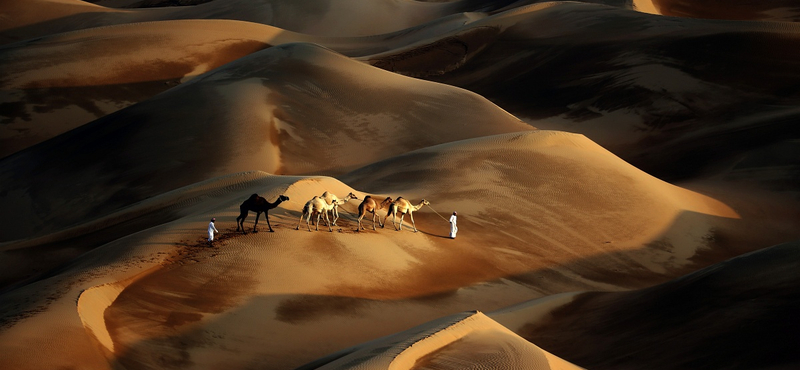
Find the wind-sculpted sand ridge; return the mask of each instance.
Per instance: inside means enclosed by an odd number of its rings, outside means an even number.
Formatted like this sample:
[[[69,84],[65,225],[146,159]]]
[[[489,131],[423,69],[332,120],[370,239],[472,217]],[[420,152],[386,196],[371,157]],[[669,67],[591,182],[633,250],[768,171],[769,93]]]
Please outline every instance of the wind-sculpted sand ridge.
[[[29,0],[0,4],[0,299],[0,369],[382,369],[769,368],[797,368],[797,243],[778,244],[800,239],[798,99],[798,25],[791,22],[696,19],[717,18],[791,20],[794,7],[779,0],[747,5],[736,1],[708,17],[716,2],[686,4],[662,0],[601,0],[590,3],[493,0],[307,0],[95,0]],[[377,228],[358,228],[359,205],[368,197],[396,202],[377,212]],[[306,228],[305,205],[339,214],[334,226],[313,214]],[[458,236],[452,240],[449,216],[458,211]],[[335,206],[319,200],[325,193],[344,200]],[[210,243],[206,232],[213,218],[218,232]],[[388,210],[414,210],[394,218]]]
[[[578,295],[571,302],[551,311],[547,318],[531,321],[517,332],[544,348],[586,368],[609,369],[663,369],[708,367],[738,369],[767,368],[796,368],[800,362],[794,354],[794,344],[800,339],[797,322],[794,318],[798,305],[800,243],[794,242],[771,247],[734,258],[651,288],[621,293],[589,292]]]
[[[111,214],[60,231],[34,238],[14,241],[0,244],[0,252],[3,256],[2,273],[0,273],[0,288],[6,290],[12,285],[22,285],[42,278],[42,274],[94,248],[136,231],[172,221],[185,216],[187,211],[210,198],[244,187],[251,187],[266,183],[272,184],[276,181],[274,176],[259,171],[251,171],[217,178],[171,191],[148,199],[124,208]],[[293,181],[293,177],[282,177],[277,181],[289,182]]]
[[[415,28],[377,36],[341,38],[305,35],[262,24],[230,20],[181,20],[144,22],[87,29],[26,40],[0,49],[0,120],[3,124],[0,133],[0,157],[8,155],[131,105],[142,101],[234,60],[273,45],[295,42],[317,43],[351,56],[372,54],[419,42],[462,25],[482,15],[474,14],[456,14]]]
[[[0,350],[4,353],[0,367],[31,368],[70,366],[85,368],[108,368],[109,364],[104,357],[114,362],[113,346],[105,326],[104,311],[130,284],[172,266],[198,262],[205,258],[212,258],[220,251],[195,238],[192,229],[206,225],[209,209],[228,209],[226,222],[232,226],[240,199],[255,191],[271,198],[300,182],[318,182],[313,178],[306,179],[255,173],[228,176],[188,187],[133,207],[129,212],[136,213],[138,208],[153,208],[147,215],[154,219],[143,232],[126,234],[121,238],[80,255],[46,277],[1,293],[0,306]],[[43,347],[53,356],[31,363],[32,351],[41,351]],[[178,214],[178,218],[157,222],[163,218],[159,213]],[[220,239],[224,240],[234,234],[230,227]],[[36,265],[33,257],[28,259],[25,263]],[[37,328],[40,323],[46,323],[47,328]],[[3,258],[3,264],[15,261]],[[50,335],[60,339],[52,342]],[[48,333],[37,338],[36,333]],[[335,185],[326,188],[339,190]],[[62,356],[55,353],[71,353]]]
[[[742,151],[753,147],[748,139],[754,135],[767,138],[773,143],[796,139],[800,135],[793,124],[771,121],[772,112],[794,110],[800,98],[795,89],[800,29],[795,23],[725,21],[664,17],[593,4],[560,2],[539,4],[513,9],[482,18],[429,42],[363,57],[369,63],[390,70],[466,88],[490,99],[517,116],[531,121],[536,127],[580,132],[637,166],[662,178],[683,179],[699,176],[735,160]],[[679,149],[655,152],[654,147],[670,141],[686,138],[709,128],[728,136],[725,143],[738,149],[703,153],[673,165],[673,158],[686,155]],[[478,29],[495,29],[492,37],[478,37]],[[455,53],[450,45],[471,45]],[[745,131],[733,122],[751,122]],[[445,52],[456,54],[447,58],[433,57]],[[776,125],[783,134],[775,135]]]
[[[256,169],[277,174],[338,173],[417,148],[466,138],[534,129],[478,95],[462,89],[396,75],[355,61],[318,46],[309,44],[287,44],[252,54],[136,105],[124,109],[4,159],[0,165],[0,177],[6,188],[0,199],[0,205],[24,212],[25,221],[8,213],[0,216],[3,223],[14,226],[2,237],[5,241],[52,232],[64,227],[102,216],[149,197],[209,178]],[[61,186],[52,188],[45,179],[60,178]],[[80,208],[68,208],[69,204],[82,204]]]
[[[78,0],[32,0],[23,2],[4,2],[0,7],[0,12],[6,15],[6,20],[0,28],[0,45],[52,34],[97,27],[140,22],[185,19],[229,19],[269,25],[295,32],[307,34],[341,37],[374,35],[399,31],[461,12],[494,10],[505,5],[511,1],[482,1],[466,0],[451,2],[433,2],[380,0],[368,2],[345,0],[298,2],[283,2],[279,0],[216,0],[192,6],[137,9],[119,9],[100,6]]]
[[[588,289],[620,289],[633,283],[594,271],[614,267],[643,278],[642,267],[656,265],[636,262],[636,250],[647,242],[621,228],[610,228],[601,220],[593,227],[615,243],[591,242],[592,232],[563,239],[573,225],[556,225],[586,209],[540,204],[538,220],[496,225],[486,214],[500,221],[504,213],[492,207],[529,205],[510,196],[524,179],[535,175],[512,174],[503,182],[496,182],[497,177],[472,174],[483,181],[463,182],[458,171],[441,171],[465,160],[509,168],[525,163],[539,163],[549,170],[529,172],[540,176],[554,171],[556,177],[542,177],[531,189],[563,186],[560,179],[575,176],[601,190],[589,193],[578,202],[592,203],[612,201],[599,176],[616,185],[620,175],[645,189],[629,194],[630,200],[620,208],[661,205],[660,211],[683,208],[730,217],[725,206],[647,176],[580,135],[552,132],[532,132],[468,140],[426,149],[435,160],[418,160],[426,155],[414,153],[376,164],[386,173],[394,171],[397,185],[385,184],[383,173],[374,171],[373,196],[403,196],[415,201],[424,196],[438,209],[459,209],[462,228],[457,248],[446,236],[447,224],[425,208],[415,213],[419,233],[393,231],[390,227],[356,233],[354,212],[357,200],[344,205],[338,228],[332,232],[294,231],[304,201],[327,190],[340,196],[352,192],[362,199],[365,193],[330,177],[288,178],[277,176],[243,183],[181,211],[185,217],[114,242],[88,254],[112,259],[117,248],[140,248],[143,237],[171,240],[178,244],[158,243],[151,247],[171,254],[173,263],[152,270],[145,265],[109,281],[110,276],[93,279],[101,284],[81,297],[80,319],[107,350],[112,362],[130,368],[157,366],[165,361],[191,366],[209,355],[233,369],[268,357],[273,368],[295,367],[319,357],[456,312],[472,309],[489,311],[550,293]],[[260,233],[244,235],[233,233],[239,203],[255,191],[272,201],[281,193],[291,198],[269,213],[275,233],[266,232],[262,214]],[[491,331],[443,349],[440,359],[471,353],[458,347],[503,342],[511,337]],[[196,232],[211,213],[224,237],[212,248],[204,248]],[[440,169],[425,182],[409,173],[425,174],[407,165],[395,167],[410,157],[418,159],[414,166]],[[634,222],[635,214],[626,220],[634,230],[668,227],[668,220],[651,227],[652,218]],[[664,261],[659,279],[674,275],[675,268],[686,261]],[[698,245],[682,240],[672,252],[684,249],[687,259]],[[458,185],[451,191],[434,191],[433,183]],[[547,203],[558,202],[576,195],[567,190]],[[462,196],[475,193],[500,195],[474,198],[467,204]],[[530,243],[522,243],[532,225],[536,229]],[[370,166],[343,177],[352,178],[375,168]],[[28,319],[16,325],[31,325],[36,321]],[[567,247],[577,240],[585,247]],[[175,248],[191,251],[176,256]],[[227,351],[235,342],[239,352]],[[697,232],[685,227],[680,232]],[[252,226],[252,216],[244,225]],[[436,355],[426,361],[437,362]],[[95,256],[93,263],[103,265]]]
[[[705,247],[704,240],[725,224],[725,219],[734,220],[740,216],[727,206],[713,199],[667,184],[636,169],[583,136],[551,131],[537,131],[529,133],[510,134],[474,139],[422,149],[365,167],[342,177],[344,181],[359,189],[404,194],[413,199],[423,197],[433,201],[433,207],[446,213],[453,209],[469,218],[470,225],[464,229],[474,230],[476,237],[486,236],[485,242],[525,249],[527,254],[542,254],[525,263],[532,267],[555,256],[554,262],[565,256],[599,254],[646,247],[622,259],[609,258],[605,271],[622,271],[644,267],[663,273],[665,267],[678,268],[687,263],[697,250]],[[638,261],[660,261],[655,265],[634,267]],[[428,213],[424,208],[417,215]],[[568,209],[569,216],[561,216]]]
[[[524,340],[506,328],[498,324],[480,312],[467,312],[436,320],[411,329],[350,348],[302,366],[297,370],[326,369],[364,369],[389,369],[393,370],[410,369],[438,369],[491,368],[562,369],[580,369]]]
[[[687,2],[672,0],[634,0],[633,3],[645,11],[668,16],[713,19],[748,20],[759,20],[793,22],[800,22],[800,8],[795,1],[788,0],[768,0],[756,2],[744,1],[717,1]]]
[[[236,21],[187,21],[144,23],[62,34],[19,43],[0,49],[0,88],[3,92],[0,103],[4,108],[0,114],[3,125],[0,135],[0,158],[146,99],[221,65],[276,43],[300,39],[268,26]]]

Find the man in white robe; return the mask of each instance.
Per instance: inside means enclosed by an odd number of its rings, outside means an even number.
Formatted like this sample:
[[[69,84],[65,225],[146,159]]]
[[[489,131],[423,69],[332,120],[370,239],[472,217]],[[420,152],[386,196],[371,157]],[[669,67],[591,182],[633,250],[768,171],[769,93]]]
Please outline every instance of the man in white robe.
[[[456,213],[455,210],[451,216],[449,221],[451,225],[450,236],[451,239],[455,239],[457,231],[458,231],[457,222],[457,211]]]
[[[208,241],[211,245],[213,242],[215,233],[218,233],[218,231],[215,227],[215,218],[212,218],[208,226],[208,232],[209,238],[208,236]]]

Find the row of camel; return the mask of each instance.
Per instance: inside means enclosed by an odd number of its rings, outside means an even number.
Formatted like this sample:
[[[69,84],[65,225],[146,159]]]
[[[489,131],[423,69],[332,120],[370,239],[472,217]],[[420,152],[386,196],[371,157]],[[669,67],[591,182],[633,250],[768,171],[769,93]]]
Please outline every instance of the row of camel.
[[[415,206],[405,198],[399,197],[394,201],[390,196],[379,203],[372,197],[368,195],[363,200],[358,207],[359,214],[357,231],[364,230],[362,219],[368,212],[372,212],[373,230],[377,230],[375,226],[376,216],[380,227],[384,227],[389,216],[393,217],[393,225],[396,231],[402,231],[402,223],[405,215],[409,214],[415,233],[417,230],[412,213],[431,203],[424,199]],[[310,224],[312,217],[316,216],[315,228],[317,232],[320,219],[322,215],[331,233],[339,218],[338,207],[352,200],[358,200],[357,196],[351,192],[347,196],[340,198],[327,191],[320,196],[315,196],[304,205],[302,214],[296,227],[298,231],[304,217],[306,220],[308,231],[311,231]],[[256,218],[252,232],[257,232],[257,226],[260,214],[264,213],[270,232],[274,232],[269,222],[268,211],[276,207],[281,203],[291,198],[281,194],[275,202],[270,202],[256,194],[252,195],[240,205],[240,214],[237,218],[237,231],[245,232],[244,222],[250,211],[256,212]],[[377,211],[387,209],[387,213],[382,223],[377,215]],[[399,213],[400,217],[399,229],[396,223],[396,218]]]

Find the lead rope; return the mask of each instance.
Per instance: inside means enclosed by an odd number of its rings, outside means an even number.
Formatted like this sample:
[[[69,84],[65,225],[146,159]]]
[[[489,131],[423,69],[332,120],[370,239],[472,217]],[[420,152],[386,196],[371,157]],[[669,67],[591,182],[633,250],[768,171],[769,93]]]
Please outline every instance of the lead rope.
[[[447,222],[449,223],[450,221],[442,216],[434,209],[430,205],[429,203],[429,208],[441,218]]]

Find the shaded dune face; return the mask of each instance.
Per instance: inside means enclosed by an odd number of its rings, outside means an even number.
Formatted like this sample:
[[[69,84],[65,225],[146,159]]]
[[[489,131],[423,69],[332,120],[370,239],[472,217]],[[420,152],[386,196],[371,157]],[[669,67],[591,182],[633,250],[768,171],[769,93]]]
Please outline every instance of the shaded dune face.
[[[378,339],[369,343],[349,348],[299,367],[297,370],[372,369],[398,368],[419,370],[428,369],[462,369],[468,366],[478,368],[521,368],[563,370],[579,369],[579,368],[529,343],[479,312],[466,312],[439,319],[396,334]]]
[[[273,31],[265,27],[251,27],[241,22],[230,24],[200,21],[150,24],[133,27],[115,27],[111,29],[51,37],[46,39],[22,43],[0,50],[0,108],[0,121],[4,125],[0,129],[0,158],[168,90],[185,80],[268,46],[265,41],[250,37],[247,33],[232,31],[238,25],[242,30]],[[184,36],[186,32],[191,33],[190,37]]]
[[[798,26],[790,22],[753,22],[697,18],[795,20],[797,7],[782,0],[746,4],[742,1],[594,0],[580,3],[500,0],[11,0],[0,3],[0,300],[0,369],[353,369],[557,369],[797,368],[800,243],[795,242],[741,255],[800,237],[800,135]],[[367,196],[401,198],[420,208],[403,216],[377,212],[385,228],[357,230],[358,204]],[[340,205],[336,227],[305,228],[304,203],[324,193],[358,198]],[[266,214],[247,213],[244,232],[237,229],[241,203],[255,194],[279,203]],[[449,239],[449,214],[458,211],[459,238]],[[212,244],[205,238],[211,216],[220,232]]]
[[[395,75],[357,62],[320,47],[306,44],[291,44],[250,55],[212,73],[141,103],[122,110],[5,159],[0,174],[7,186],[2,202],[36,215],[24,222],[8,215],[8,221],[20,226],[2,237],[7,240],[49,231],[103,215],[151,196],[215,176],[256,169],[278,174],[337,173],[410,150],[449,141],[498,133],[528,130],[532,128],[481,97],[465,90]],[[61,178],[60,187],[50,187],[48,179]],[[82,203],[81,210],[69,206]]]
[[[724,1],[714,0],[706,0],[689,2],[673,0],[652,0],[653,4],[663,15],[681,17],[716,19],[745,20],[763,20],[796,22],[800,21],[800,8],[795,1],[788,0],[770,0],[754,2],[745,0]]]
[[[192,6],[184,6],[142,9],[118,9],[105,7],[78,0],[33,0],[24,2],[6,2],[0,6],[0,10],[9,15],[8,22],[1,26],[0,44],[6,44],[45,35],[105,26],[144,22],[183,19],[229,19],[270,25],[305,34],[341,37],[374,35],[398,31],[454,14],[472,11],[488,11],[501,8],[514,1],[508,0],[465,0],[450,2],[432,2],[380,0],[367,2],[350,0],[316,0],[297,2],[288,2],[277,0],[215,0]]]
[[[798,29],[794,24],[741,23],[669,18],[594,5],[573,3],[544,5],[509,11],[471,23],[458,32],[427,45],[365,57],[373,65],[466,88],[485,96],[519,117],[535,120],[538,127],[579,131],[646,171],[668,179],[684,179],[702,174],[719,165],[726,166],[741,153],[765,145],[800,137],[795,125],[762,112],[790,115],[800,97],[797,89]],[[688,154],[669,144],[674,141],[703,143],[723,136],[727,144],[719,150]],[[472,46],[457,62],[436,67],[425,60],[447,60],[433,57],[448,50],[455,44]],[[489,38],[479,36],[487,26],[499,30]],[[677,167],[673,157],[681,158]],[[767,140],[750,140],[753,136]]]
[[[552,317],[544,322],[527,326],[519,332],[522,336],[580,366],[602,369],[630,369],[641,368],[664,369],[705,367],[739,369],[766,368],[794,368],[800,365],[794,353],[795,344],[800,340],[800,329],[794,316],[798,309],[800,281],[800,243],[795,242],[776,246],[729,260],[652,288],[622,293],[588,293],[578,296],[574,302],[552,312]]]

